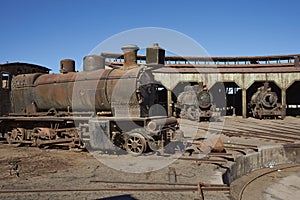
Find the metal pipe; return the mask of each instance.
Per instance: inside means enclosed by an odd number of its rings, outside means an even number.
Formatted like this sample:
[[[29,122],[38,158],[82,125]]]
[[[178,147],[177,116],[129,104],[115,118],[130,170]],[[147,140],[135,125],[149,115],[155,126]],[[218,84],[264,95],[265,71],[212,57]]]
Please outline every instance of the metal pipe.
[[[173,117],[169,117],[171,118],[156,119],[152,120],[147,124],[147,128],[151,131],[154,131],[159,130],[159,129],[169,125],[177,123],[177,119]]]

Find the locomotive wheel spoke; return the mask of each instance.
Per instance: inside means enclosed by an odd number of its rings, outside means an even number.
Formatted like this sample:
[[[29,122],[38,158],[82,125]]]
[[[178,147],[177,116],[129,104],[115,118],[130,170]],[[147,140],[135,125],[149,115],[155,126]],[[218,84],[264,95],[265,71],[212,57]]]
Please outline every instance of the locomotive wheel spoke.
[[[13,129],[11,133],[7,138],[7,142],[10,144],[14,143],[18,143],[24,140],[25,138],[25,130],[22,128],[16,128],[18,129]]]
[[[130,153],[134,155],[139,155],[143,153],[145,151],[146,147],[146,142],[144,137],[139,133],[129,133],[126,140],[125,145],[125,147],[128,153]]]
[[[12,139],[18,141],[22,141],[24,138],[24,133],[25,131],[23,129],[19,128],[18,129],[14,129],[12,133]]]

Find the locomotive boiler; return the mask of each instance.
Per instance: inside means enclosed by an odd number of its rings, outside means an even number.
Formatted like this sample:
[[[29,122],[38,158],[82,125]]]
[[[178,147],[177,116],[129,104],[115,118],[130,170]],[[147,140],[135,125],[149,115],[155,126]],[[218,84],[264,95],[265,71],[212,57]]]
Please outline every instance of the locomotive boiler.
[[[193,86],[189,86],[189,85],[184,87],[184,92],[180,93],[177,99],[177,115],[184,119],[188,119],[196,121],[206,120],[210,119],[214,114],[215,116],[215,108],[212,102],[212,97],[207,88],[202,84],[204,83],[200,83],[198,84]]]
[[[75,65],[73,60],[61,60],[61,74],[47,74],[39,73],[18,75],[12,79],[11,88],[11,100],[12,110],[9,116],[0,118],[0,132],[8,133],[7,139],[9,143],[16,143],[40,146],[49,145],[77,147],[89,147],[93,149],[108,150],[124,149],[130,153],[138,155],[150,149],[154,151],[175,140],[181,133],[176,119],[172,117],[162,116],[156,116],[157,92],[158,84],[153,77],[152,70],[162,65],[164,50],[157,45],[147,48],[147,55],[155,58],[146,58],[152,62],[145,65],[137,65],[137,52],[139,48],[135,45],[122,46],[124,63],[122,66],[111,66],[105,69],[105,59],[100,56],[88,56],[84,58],[84,72],[75,72]]]
[[[259,87],[255,93],[252,96],[249,104],[250,114],[255,118],[261,119],[266,118],[276,118],[280,117],[282,119],[286,118],[285,117],[285,110],[279,102],[278,104],[278,97],[276,93],[272,91],[270,87],[269,88],[269,83],[265,82],[263,86]]]

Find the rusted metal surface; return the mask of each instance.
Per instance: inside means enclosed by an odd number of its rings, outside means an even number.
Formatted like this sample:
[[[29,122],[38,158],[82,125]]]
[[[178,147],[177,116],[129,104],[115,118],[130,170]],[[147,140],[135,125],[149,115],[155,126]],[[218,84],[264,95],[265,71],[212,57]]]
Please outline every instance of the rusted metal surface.
[[[250,113],[254,118],[264,119],[262,118],[274,118],[281,117],[281,119],[284,119],[285,115],[285,110],[279,102],[278,104],[278,98],[276,93],[271,91],[271,88],[269,87],[269,83],[265,82],[264,85],[258,88],[256,93],[253,94],[249,103]]]
[[[89,56],[85,56],[83,60],[83,70],[86,71],[92,71],[100,69],[105,69],[105,61],[104,57],[96,55],[87,55]]]
[[[38,147],[55,145],[60,144],[65,144],[65,146],[79,147],[82,146],[78,133],[78,131],[76,128],[56,129],[54,129],[41,127],[39,128],[35,128],[32,130],[27,130],[23,128],[14,128],[8,135],[6,139],[9,144],[15,144],[13,143],[22,144],[28,144],[32,146],[38,146]]]
[[[163,192],[186,192],[197,191],[197,187],[196,186],[194,187],[182,187],[170,188],[172,187],[166,188],[159,187],[155,188],[127,188],[123,187],[118,188],[114,187],[108,188],[88,188],[82,189],[82,188],[62,189],[22,189],[0,190],[0,193],[33,193],[62,192],[88,192],[107,191],[129,191],[134,192],[132,191],[147,192],[156,192],[154,191]]]
[[[61,74],[44,74],[40,73],[30,74],[20,74],[12,79],[11,95],[12,111],[9,117],[4,117],[0,124],[0,133],[6,133],[8,143],[28,144],[35,146],[68,145],[81,147],[90,143],[91,147],[106,151],[108,147],[102,143],[110,143],[103,140],[104,136],[109,139],[120,148],[136,155],[146,152],[148,142],[151,150],[157,150],[167,144],[176,140],[176,135],[181,134],[176,118],[164,116],[157,116],[159,112],[151,106],[157,105],[158,94],[157,90],[158,84],[153,75],[153,66],[138,66],[137,61],[137,52],[139,48],[135,45],[127,45],[122,47],[124,54],[124,65],[118,68],[103,69],[103,63],[95,58],[92,63],[86,63],[88,70],[81,72],[74,72],[74,61],[67,59],[61,61]],[[149,48],[152,52],[150,60],[156,60],[163,51],[158,45]],[[82,135],[88,143],[84,143],[79,140]],[[76,124],[80,124],[80,129],[76,128]],[[113,151],[115,146],[108,148]]]
[[[147,128],[152,131],[160,130],[161,128],[176,124],[177,123],[177,119],[173,117],[169,117],[171,118],[163,119],[154,119],[150,121],[147,125]]]
[[[234,161],[235,158],[232,153],[221,153],[215,152],[212,152],[205,154],[207,157],[211,158],[215,157],[222,158],[232,161]],[[192,152],[192,156],[193,155],[201,154],[201,152]],[[191,143],[194,144],[199,145],[199,142],[195,142]],[[187,153],[183,154],[187,156]],[[195,158],[196,157],[189,157],[191,158]],[[242,149],[244,149],[243,147]],[[190,154],[188,155],[190,156]]]
[[[0,115],[8,115],[11,111],[11,96],[10,98],[11,92],[11,82],[13,77],[19,74],[41,73],[49,73],[50,69],[47,68],[42,66],[32,64],[24,63],[7,63],[5,64],[0,64],[0,97],[1,101],[0,110]]]
[[[222,165],[227,163],[227,160],[221,159],[205,159],[201,158],[185,157],[181,157],[177,159],[181,160],[190,161],[195,161],[197,163],[202,163],[213,164]]]
[[[118,184],[124,184],[141,185],[165,185],[182,186],[195,186],[198,184],[192,183],[179,183],[161,182],[149,182],[131,181],[119,181],[101,180],[93,180],[89,182],[93,182],[101,183]],[[201,185],[202,186],[207,188],[208,190],[210,187],[215,188],[224,188],[228,190],[228,185],[224,184],[214,184],[200,183]]]
[[[199,183],[197,184],[177,184],[172,186],[174,187],[160,187],[162,186],[156,187],[117,187],[93,188],[81,188],[57,189],[53,188],[49,189],[10,189],[0,190],[0,193],[40,193],[63,192],[88,192],[109,191],[114,191],[123,192],[127,191],[134,192],[190,192],[199,191],[199,189],[206,191],[224,192],[228,192],[230,191],[230,187],[229,186],[220,184],[221,185],[215,184],[207,184]],[[118,181],[114,182],[104,181],[95,181],[98,182],[117,184],[119,183],[121,184],[144,185],[142,184],[161,185],[166,185],[168,184],[160,183],[157,184],[153,183],[149,183],[127,182],[122,182]],[[204,196],[202,192],[203,198]],[[177,187],[180,186],[182,187]]]
[[[146,107],[140,108],[143,105],[138,98],[137,91],[138,91],[143,92],[139,98],[145,98],[146,103],[151,103],[151,99],[155,100],[155,93],[147,94],[144,93],[142,87],[149,87],[146,85],[141,85],[140,88],[136,88],[137,82],[144,82],[154,83],[152,77],[145,72],[140,69],[135,68],[127,71],[118,69],[104,70],[98,70],[78,73],[52,74],[45,75],[37,74],[21,75],[14,78],[12,91],[13,99],[13,107],[15,113],[23,113],[46,112],[53,108],[58,111],[93,111],[97,112],[104,111],[112,111],[110,107],[115,106],[115,115],[122,115],[120,106],[127,106],[132,108],[130,109],[132,116],[140,116],[143,108],[145,112]],[[128,97],[128,92],[132,92],[132,95]],[[146,116],[148,113],[144,113]]]
[[[123,67],[127,69],[132,68],[138,67],[137,66],[137,51],[140,49],[135,45],[126,45],[122,47],[123,53],[124,51],[124,63]]]
[[[65,60],[61,60],[60,63],[60,73],[76,72],[75,71],[75,61],[71,59],[63,59]]]
[[[204,83],[199,83],[198,85],[190,86],[189,85],[184,87],[184,91],[179,94],[177,99],[177,103],[175,105],[175,111],[177,116],[180,116],[180,118],[193,120],[194,121],[200,121],[204,119],[208,120],[210,118],[214,115],[216,115],[215,107],[214,107],[211,94],[203,84]]]
[[[226,150],[230,150],[240,152],[245,155],[248,153],[246,153],[248,149],[252,150],[256,152],[258,152],[258,147],[255,145],[250,145],[235,143],[224,143],[224,147]]]
[[[198,149],[203,152],[208,152],[212,151],[215,152],[219,152],[219,153],[224,151],[224,144],[220,137],[214,137],[212,138],[211,138],[200,143],[196,145],[197,149]]]
[[[115,86],[121,86],[128,89],[136,89],[136,83],[141,76],[139,69],[136,68],[131,70],[97,70],[90,72],[70,73],[59,75],[60,74],[42,75],[25,75],[19,76],[14,79],[13,96],[15,112],[23,112],[27,113],[36,111],[46,111],[52,108],[62,111],[66,111],[67,109],[76,110],[85,110],[110,111],[112,102],[111,98],[113,91],[119,89]],[[139,105],[136,95],[132,94],[132,99],[124,99],[128,101],[132,104]],[[114,96],[120,99],[115,99],[115,102],[119,102],[125,97],[120,94]],[[153,82],[153,80],[146,79],[145,81]],[[71,102],[73,98],[78,102]],[[119,91],[124,93],[124,88]],[[125,84],[120,83],[121,81]],[[24,81],[26,82],[24,86]],[[135,91],[130,91],[134,93]]]
[[[146,51],[146,63],[149,65],[155,64],[159,64],[164,65],[165,61],[165,50],[159,47],[160,46],[156,43],[154,43],[153,46],[147,48]]]
[[[142,185],[155,185],[170,186],[177,187],[175,186],[180,186],[191,187],[196,186],[200,199],[204,199],[205,195],[204,196],[204,192],[212,192],[210,191],[217,192],[230,192],[230,188],[228,185],[224,184],[214,184],[200,183],[196,184],[186,183],[177,183],[157,182],[141,182],[121,181],[115,181],[100,180],[90,181],[92,182],[101,183],[112,184],[116,185],[117,184],[124,184],[137,185],[141,186]]]

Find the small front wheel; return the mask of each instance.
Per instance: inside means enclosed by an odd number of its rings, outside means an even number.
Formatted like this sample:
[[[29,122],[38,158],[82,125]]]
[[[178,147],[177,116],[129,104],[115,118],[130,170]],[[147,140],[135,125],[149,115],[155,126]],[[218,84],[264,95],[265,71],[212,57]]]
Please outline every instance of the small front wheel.
[[[146,151],[147,144],[145,139],[143,135],[137,132],[130,132],[132,133],[128,133],[128,134],[125,141],[125,147],[127,152],[133,155],[137,155],[136,156],[140,155],[144,152]]]

